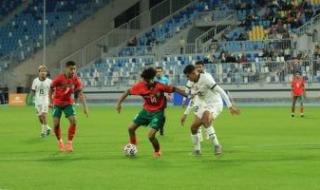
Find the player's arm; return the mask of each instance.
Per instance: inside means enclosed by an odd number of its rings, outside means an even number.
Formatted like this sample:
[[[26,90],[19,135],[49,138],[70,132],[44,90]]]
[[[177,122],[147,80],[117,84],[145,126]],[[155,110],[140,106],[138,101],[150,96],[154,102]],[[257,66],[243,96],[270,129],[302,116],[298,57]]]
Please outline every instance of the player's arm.
[[[176,87],[174,85],[173,90],[173,92],[176,92],[185,97],[189,96],[188,95],[185,91],[186,90],[180,89],[182,88]]]
[[[190,99],[190,100],[184,113],[182,117],[181,118],[181,124],[183,127],[185,122],[187,118],[187,117],[190,113],[193,105],[193,99]]]
[[[84,111],[84,113],[88,118],[88,108],[85,95],[84,94],[82,90],[79,90],[75,92],[76,101],[80,100],[81,103]]]
[[[211,87],[211,89],[212,91],[220,94],[220,95],[226,104],[229,109],[230,113],[234,115],[234,114],[238,115],[240,114],[240,110],[236,107],[234,106],[229,97],[226,93],[219,85],[215,84]]]
[[[31,92],[30,93],[31,97],[34,97],[36,92],[36,85],[35,80],[34,80],[31,87]]]
[[[121,111],[122,106],[122,102],[130,95],[130,91],[128,90],[126,90],[120,97],[117,102],[116,105],[116,109],[119,114]]]
[[[54,87],[51,85],[49,89],[48,95],[49,97],[49,107],[52,107],[53,105],[53,97]]]
[[[189,102],[192,100],[188,97],[184,97],[183,99],[182,106],[183,108],[187,105],[188,107],[187,103],[188,105],[188,100],[191,100]],[[191,94],[191,88],[188,84],[187,82],[187,85],[185,87],[185,93],[189,95]]]

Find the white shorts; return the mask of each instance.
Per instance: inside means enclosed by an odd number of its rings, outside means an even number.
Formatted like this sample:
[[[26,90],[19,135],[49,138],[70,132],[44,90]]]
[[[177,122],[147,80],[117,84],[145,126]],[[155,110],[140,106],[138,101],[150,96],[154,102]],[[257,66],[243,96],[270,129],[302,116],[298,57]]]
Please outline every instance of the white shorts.
[[[42,115],[44,113],[48,113],[49,107],[49,105],[47,104],[37,104],[39,105],[35,105],[35,106],[37,113],[38,116]]]
[[[194,108],[194,113],[200,120],[203,116],[204,112],[209,111],[212,115],[213,119],[216,119],[220,114],[223,110],[223,103],[216,103],[214,104],[204,104],[196,105]]]

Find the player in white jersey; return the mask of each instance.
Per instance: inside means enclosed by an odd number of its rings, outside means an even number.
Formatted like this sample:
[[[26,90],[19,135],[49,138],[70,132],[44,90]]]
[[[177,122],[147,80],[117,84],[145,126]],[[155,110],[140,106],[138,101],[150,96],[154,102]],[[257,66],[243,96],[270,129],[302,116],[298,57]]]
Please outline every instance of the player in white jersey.
[[[187,117],[190,113],[196,107],[196,103],[193,99],[189,99],[186,110],[185,109],[184,115],[181,120],[181,123],[184,123]],[[199,73],[208,74],[211,76],[209,73],[206,73],[203,61],[198,61],[195,63],[195,67]],[[185,90],[186,94],[191,94],[191,87],[193,82],[192,82],[189,80],[188,80],[185,86],[186,88]],[[201,142],[203,141],[202,128],[200,127],[198,131],[200,140]],[[206,139],[209,140],[209,136],[206,132]],[[186,98],[185,100],[187,103],[188,99],[188,98]]]
[[[45,137],[49,135],[51,130],[51,129],[48,125],[47,119],[47,115],[49,110],[49,91],[51,83],[51,79],[47,78],[48,71],[46,66],[44,65],[40,65],[38,69],[39,75],[38,77],[33,80],[32,87],[32,95],[34,96],[34,100],[35,106],[39,120],[41,124],[41,137]]]
[[[231,102],[228,96],[222,88],[218,85],[216,83],[210,74],[200,73],[198,71],[193,65],[187,65],[184,70],[184,73],[191,82],[191,97],[194,103],[194,110],[195,118],[191,126],[191,133],[192,140],[194,147],[193,154],[197,155],[201,154],[201,150],[200,137],[198,131],[200,126],[203,125],[213,145],[215,154],[218,155],[222,153],[222,147],[219,142],[217,136],[213,127],[213,122],[218,116],[222,111],[223,107],[223,103],[222,98],[226,104],[229,109],[231,114],[240,114],[240,112]],[[185,119],[181,118],[182,125]]]

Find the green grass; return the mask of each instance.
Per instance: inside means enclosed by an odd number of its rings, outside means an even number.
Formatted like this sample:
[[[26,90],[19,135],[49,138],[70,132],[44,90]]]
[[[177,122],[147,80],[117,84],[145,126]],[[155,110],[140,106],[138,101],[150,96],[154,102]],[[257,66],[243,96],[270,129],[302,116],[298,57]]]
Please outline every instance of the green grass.
[[[282,107],[242,107],[242,116],[234,117],[225,111],[215,123],[215,127],[224,149],[224,154],[219,159],[214,156],[208,141],[203,142],[203,155],[199,157],[190,156],[192,146],[188,127],[193,117],[188,118],[188,125],[182,128],[179,124],[179,119],[183,108],[168,108],[167,113],[166,135],[159,138],[162,147],[163,155],[160,159],[153,159],[152,154],[152,149],[147,139],[147,129],[143,128],[138,129],[139,151],[137,157],[133,159],[123,157],[122,148],[127,141],[127,126],[138,111],[139,107],[124,107],[123,113],[119,115],[110,107],[91,107],[90,118],[86,118],[79,112],[79,129],[74,142],[75,153],[58,153],[54,136],[44,139],[39,139],[39,127],[32,107],[18,108],[0,107],[0,189],[20,189],[27,190],[44,189],[49,190],[76,189],[137,190],[144,189],[163,190],[176,189],[187,190],[191,189],[230,190],[269,190],[273,189],[290,190],[320,190],[319,178],[320,174],[320,120],[319,109],[315,107],[306,108],[306,118],[290,118],[289,109]],[[66,137],[67,124],[64,118],[63,131]]]

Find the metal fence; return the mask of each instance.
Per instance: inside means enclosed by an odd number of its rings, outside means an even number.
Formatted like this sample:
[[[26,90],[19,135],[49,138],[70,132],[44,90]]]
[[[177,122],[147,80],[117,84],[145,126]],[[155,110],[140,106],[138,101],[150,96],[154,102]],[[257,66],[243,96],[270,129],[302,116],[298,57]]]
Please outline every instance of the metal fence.
[[[293,40],[289,39],[283,39],[279,40],[275,39],[276,40],[271,40],[251,41],[230,41],[212,42],[210,45],[210,49],[214,49],[216,51],[230,51],[241,52],[262,50],[266,49],[271,50],[283,50],[288,49],[295,48],[295,44]]]
[[[310,29],[320,23],[320,14],[318,14],[309,21],[297,29],[296,28],[296,32],[298,35],[299,36],[306,34],[307,32],[311,32]]]
[[[254,83],[265,84],[275,84],[284,83],[288,84],[291,80],[294,74],[298,71],[302,73],[307,82],[316,82],[320,81],[320,60],[295,60],[285,61],[281,58],[276,61],[261,60],[256,62],[240,63],[210,63],[205,65],[206,71],[212,74],[217,82],[221,84],[250,84]],[[124,68],[127,70],[131,70],[131,72],[126,74],[121,74],[121,72],[115,72],[110,75],[106,74],[104,70],[99,69],[94,66],[90,68],[90,73],[82,73],[81,76],[84,81],[86,86],[105,87],[117,87],[130,86],[140,79],[139,75],[143,68],[144,67],[139,67],[139,69],[130,69],[130,67]],[[177,64],[173,65],[168,63],[164,68],[166,75],[168,75],[173,84],[184,86],[187,80],[182,71],[185,65]],[[154,66],[158,64],[153,64]]]

